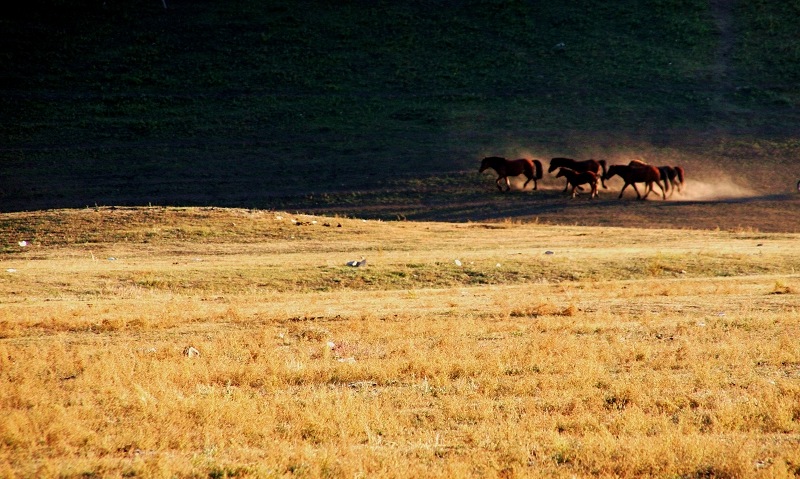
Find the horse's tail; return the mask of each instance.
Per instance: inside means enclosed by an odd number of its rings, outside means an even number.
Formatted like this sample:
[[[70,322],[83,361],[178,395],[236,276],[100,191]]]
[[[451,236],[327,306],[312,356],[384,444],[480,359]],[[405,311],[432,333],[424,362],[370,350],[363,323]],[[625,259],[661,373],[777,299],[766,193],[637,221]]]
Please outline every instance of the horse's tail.
[[[539,180],[543,178],[543,171],[542,162],[537,159],[533,159],[533,163],[535,167],[535,179]]]
[[[674,168],[677,174],[680,184],[683,185],[684,183],[684,170],[683,168],[679,166],[675,166]]]
[[[597,161],[600,165],[602,169],[602,176],[600,177],[600,181],[603,187],[603,188],[607,189],[607,187],[605,183],[605,179],[607,178],[607,163],[605,159],[601,159]]]

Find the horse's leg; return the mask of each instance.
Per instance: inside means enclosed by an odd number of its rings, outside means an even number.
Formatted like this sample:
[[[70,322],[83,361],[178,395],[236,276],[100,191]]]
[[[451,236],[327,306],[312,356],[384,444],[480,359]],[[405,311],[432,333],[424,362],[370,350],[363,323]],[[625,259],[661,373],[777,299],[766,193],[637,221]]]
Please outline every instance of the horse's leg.
[[[502,187],[500,185],[500,181],[505,177],[498,177],[496,181],[496,185],[499,191],[503,191]]]
[[[595,173],[595,175],[602,183],[603,187],[607,189],[607,186],[605,185],[603,176],[601,173],[603,172],[602,167],[598,165],[598,168],[595,170],[589,170],[590,172]],[[591,183],[587,182],[586,184],[590,187],[590,191],[591,189]]]
[[[667,199],[666,195],[666,191],[664,186],[662,186],[660,182],[657,182],[659,186],[662,191],[662,199],[665,200]],[[665,181],[665,185],[666,183],[668,181]]]
[[[505,177],[505,182],[507,186],[506,190],[505,190],[506,192],[510,191],[511,187],[510,184],[510,180],[508,176]]]
[[[607,174],[607,165],[605,160],[599,160],[600,168],[601,172],[602,170],[602,175],[599,171],[598,174],[599,178],[603,188],[608,189],[607,184],[606,186],[605,181]]]
[[[631,183],[631,185],[635,191],[637,195],[637,199],[642,199],[642,198],[635,183]]]
[[[653,189],[653,182],[651,181],[649,182],[645,182],[645,194],[641,199],[643,200],[647,198],[647,197]]]
[[[624,191],[629,185],[626,181],[621,190],[618,198],[621,199],[623,195]],[[637,193],[638,195],[638,192]]]
[[[528,178],[524,184],[523,185],[522,189],[524,190],[528,184],[533,178],[528,177]],[[535,187],[534,185],[534,189],[536,189]],[[535,186],[535,183],[534,184]]]

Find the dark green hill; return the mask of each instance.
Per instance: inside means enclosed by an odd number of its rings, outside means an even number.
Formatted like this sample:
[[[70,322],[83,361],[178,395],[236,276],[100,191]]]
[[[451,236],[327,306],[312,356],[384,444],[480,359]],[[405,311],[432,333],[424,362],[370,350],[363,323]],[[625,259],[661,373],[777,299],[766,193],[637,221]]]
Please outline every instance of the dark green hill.
[[[474,173],[479,158],[487,154],[585,157],[601,155],[621,161],[633,153],[662,159],[679,153],[703,172],[701,157],[716,165],[753,156],[796,174],[800,124],[800,3],[777,1],[630,0],[617,2],[447,1],[384,2],[370,1],[166,1],[99,1],[38,0],[20,7],[23,11],[1,20],[0,211],[106,204],[210,205],[310,209],[368,215],[405,214],[404,199],[431,190],[452,195],[490,191]],[[763,172],[754,181],[758,187],[771,181]]]

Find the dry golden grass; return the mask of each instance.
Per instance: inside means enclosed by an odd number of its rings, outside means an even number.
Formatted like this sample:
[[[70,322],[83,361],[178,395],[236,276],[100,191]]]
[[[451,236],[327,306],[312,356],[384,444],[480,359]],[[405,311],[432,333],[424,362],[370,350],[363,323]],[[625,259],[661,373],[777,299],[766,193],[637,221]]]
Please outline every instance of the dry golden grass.
[[[0,477],[687,477],[794,477],[800,473],[800,235],[735,231],[647,230],[503,224],[388,223],[259,211],[154,208],[44,212],[1,215],[0,304]],[[348,268],[346,261],[367,257],[366,268]]]

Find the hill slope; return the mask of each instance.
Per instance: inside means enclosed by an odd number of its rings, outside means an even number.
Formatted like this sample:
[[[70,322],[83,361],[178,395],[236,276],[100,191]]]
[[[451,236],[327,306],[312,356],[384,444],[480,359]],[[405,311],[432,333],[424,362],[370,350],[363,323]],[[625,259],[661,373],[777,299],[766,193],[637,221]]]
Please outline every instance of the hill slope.
[[[3,211],[103,204],[217,205],[299,209],[390,217],[415,215],[402,199],[435,190],[442,202],[476,204],[490,189],[474,178],[475,161],[484,154],[601,157],[620,162],[643,156],[654,162],[675,160],[690,166],[695,177],[716,178],[721,170],[757,162],[763,167],[736,182],[760,192],[790,190],[786,177],[800,176],[795,160],[798,155],[800,55],[797,26],[784,3],[683,0],[622,1],[609,5],[586,1],[564,5],[542,2],[357,2],[337,5],[326,2],[169,2],[166,10],[160,2],[66,2],[41,0],[2,22],[5,68],[0,83],[2,98],[0,207]],[[532,206],[522,216],[538,216],[548,209]],[[561,204],[560,197],[550,196],[541,205]],[[457,219],[470,219],[468,206]]]

